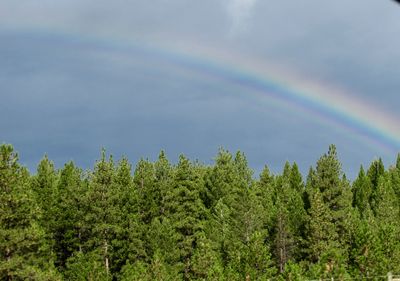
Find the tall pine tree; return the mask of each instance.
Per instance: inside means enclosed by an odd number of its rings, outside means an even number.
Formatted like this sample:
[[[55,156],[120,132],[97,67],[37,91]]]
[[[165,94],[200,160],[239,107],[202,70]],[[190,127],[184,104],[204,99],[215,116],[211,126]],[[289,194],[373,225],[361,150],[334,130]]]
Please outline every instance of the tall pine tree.
[[[39,205],[35,200],[29,182],[29,172],[18,163],[18,156],[14,151],[12,145],[0,145],[0,253],[0,279],[5,280],[55,280],[59,279],[53,267],[53,258],[48,244],[45,238],[45,230],[40,224],[42,214]]]

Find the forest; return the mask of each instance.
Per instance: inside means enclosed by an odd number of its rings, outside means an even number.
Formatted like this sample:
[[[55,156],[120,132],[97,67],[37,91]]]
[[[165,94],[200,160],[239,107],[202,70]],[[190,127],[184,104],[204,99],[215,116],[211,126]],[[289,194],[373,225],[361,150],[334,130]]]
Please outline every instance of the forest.
[[[2,144],[0,148],[0,280],[247,280],[384,280],[388,272],[400,273],[400,230],[399,219],[400,185],[400,156],[393,166],[385,167],[381,159],[373,160],[368,167],[361,167],[355,181],[348,181],[342,168],[335,146],[331,145],[304,177],[296,163],[284,163],[281,174],[273,174],[266,165],[260,176],[254,175],[243,152],[231,153],[223,148],[219,150],[212,165],[205,165],[181,155],[176,163],[171,163],[163,150],[155,162],[143,158],[133,166],[125,156],[117,161],[103,149],[91,170],[85,170],[70,162],[58,169],[46,155],[38,164],[36,173],[32,173],[19,162],[18,155],[11,144]]]

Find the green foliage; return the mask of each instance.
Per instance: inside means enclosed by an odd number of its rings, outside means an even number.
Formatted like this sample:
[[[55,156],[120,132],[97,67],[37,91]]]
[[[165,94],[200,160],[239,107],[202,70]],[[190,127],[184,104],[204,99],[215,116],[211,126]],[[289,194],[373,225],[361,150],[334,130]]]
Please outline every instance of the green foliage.
[[[284,273],[286,263],[291,260],[301,259],[301,246],[303,241],[302,236],[305,230],[306,216],[303,199],[303,189],[304,187],[301,176],[295,163],[292,168],[288,162],[285,165],[282,176],[277,176],[275,183],[275,214],[273,218],[274,225],[272,234],[274,238],[273,245],[273,253],[276,258],[280,273]]]
[[[353,246],[351,252],[351,258],[353,261],[354,271],[356,276],[360,276],[364,279],[370,278],[372,276],[386,275],[386,273],[380,265],[383,258],[382,245],[379,240],[379,228],[376,220],[373,216],[371,211],[367,211],[363,218],[358,221],[355,230],[353,241]]]
[[[0,148],[0,255],[0,279],[5,280],[26,280],[31,279],[40,280],[59,279],[53,265],[53,259],[48,242],[46,232],[39,222],[42,222],[42,212],[38,204],[34,199],[34,194],[30,186],[29,172],[18,164],[18,156],[14,151],[12,145],[1,145]]]
[[[57,198],[53,207],[52,227],[52,231],[54,242],[54,251],[56,255],[56,265],[61,271],[65,270],[67,259],[76,252],[81,252],[88,237],[89,232],[89,228],[86,223],[85,217],[88,211],[87,184],[84,180],[82,170],[76,167],[73,162],[69,162],[61,169],[57,186]]]
[[[175,261],[182,266],[182,273],[187,281],[193,274],[193,269],[191,264],[191,260],[198,243],[198,238],[204,227],[204,222],[206,218],[206,209],[200,197],[200,190],[201,180],[194,171],[193,167],[187,158],[181,155],[177,166],[174,172],[174,183],[165,198],[166,213],[170,220],[170,222],[175,233],[174,245],[178,248],[178,255]]]
[[[364,217],[364,213],[365,215],[371,207],[370,204],[371,200],[372,186],[371,180],[369,176],[367,176],[362,166],[361,166],[357,179],[354,181],[353,186],[353,206],[358,210],[361,217]]]
[[[103,262],[101,258],[101,254],[94,252],[90,252],[85,254],[81,252],[77,252],[77,253],[69,258],[67,262],[65,276],[67,280],[71,280],[82,281],[86,280],[93,281],[107,281],[111,280],[111,277],[106,270],[104,266]]]
[[[321,268],[325,267],[324,276],[342,277],[346,269],[342,266],[348,262],[348,252],[351,242],[351,230],[352,196],[350,187],[342,172],[340,163],[338,159],[335,146],[331,145],[327,154],[324,155],[318,160],[315,172],[310,175],[308,190],[310,206],[309,211],[309,218],[307,232],[307,245],[308,257],[310,261],[321,265]]]
[[[132,173],[132,166],[125,156],[117,163],[103,151],[93,170],[85,172],[71,162],[64,165],[59,171],[46,155],[38,165],[36,174],[32,175],[18,163],[18,157],[11,145],[0,145],[0,280],[7,280],[230,280],[308,280],[312,279],[361,280],[384,276],[390,271],[400,274],[400,155],[395,165],[386,170],[381,159],[373,161],[367,171],[362,168],[352,185],[344,176],[334,145],[317,162],[315,168],[311,167],[305,183],[296,163],[286,163],[281,174],[272,174],[267,165],[256,180],[243,152],[233,154],[220,148],[212,166],[191,161],[181,154],[177,164],[171,164],[162,150],[156,162],[140,159]]]

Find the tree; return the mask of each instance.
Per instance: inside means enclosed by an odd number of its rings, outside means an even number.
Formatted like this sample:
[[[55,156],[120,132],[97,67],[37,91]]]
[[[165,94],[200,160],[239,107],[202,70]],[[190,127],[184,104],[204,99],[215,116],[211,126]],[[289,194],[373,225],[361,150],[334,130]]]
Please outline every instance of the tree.
[[[149,224],[153,218],[159,215],[160,211],[161,195],[155,183],[156,179],[154,165],[148,161],[141,159],[137,164],[134,172],[134,176],[133,180],[135,187],[137,191],[139,212],[140,218],[143,224]]]
[[[240,276],[245,279],[247,275],[256,274],[257,270],[256,266],[260,267],[257,262],[251,262],[252,245],[255,243],[263,248],[258,249],[264,253],[263,258],[269,259],[269,249],[265,242],[267,239],[268,233],[266,229],[270,217],[269,211],[264,209],[264,203],[270,206],[269,202],[263,202],[263,196],[268,194],[262,185],[255,185],[252,176],[252,172],[248,167],[247,161],[244,155],[239,151],[233,160],[229,152],[221,150],[216,159],[216,164],[211,172],[209,179],[208,185],[213,194],[214,204],[212,212],[213,239],[219,246],[222,258],[222,261],[225,266],[225,275],[237,278],[233,276]],[[257,237],[257,243],[253,238],[256,232],[260,234]],[[262,216],[266,214],[269,215],[267,219]],[[270,188],[267,182],[267,188]]]
[[[29,184],[29,172],[18,164],[18,156],[14,151],[12,145],[0,145],[0,253],[0,279],[5,280],[26,280],[30,279],[39,280],[56,280],[60,278],[54,270],[53,261],[50,248],[45,238],[45,232],[39,223],[41,214],[39,206],[35,200]]]
[[[369,199],[370,201],[370,205],[373,211],[375,211],[376,204],[377,198],[379,195],[377,189],[378,189],[378,185],[380,178],[384,175],[385,171],[384,165],[382,160],[380,157],[378,160],[374,160],[371,164],[367,172],[367,175],[371,183],[371,194]]]
[[[354,234],[353,245],[351,251],[351,260],[353,260],[354,276],[361,276],[362,279],[366,279],[373,278],[373,276],[385,275],[388,272],[382,269],[381,263],[384,257],[383,258],[382,244],[379,238],[379,228],[376,220],[373,215],[371,210],[367,209],[365,214],[363,214],[362,218],[358,219]]]
[[[331,274],[343,274],[340,265],[346,263],[348,259],[348,251],[351,239],[352,211],[351,204],[352,196],[349,184],[344,175],[341,169],[341,165],[338,159],[335,145],[329,147],[328,153],[323,155],[318,161],[315,173],[311,174],[309,196],[310,206],[307,236],[309,256],[310,260],[314,262],[323,262]]]
[[[58,176],[56,170],[55,172],[54,163],[50,161],[46,155],[40,162],[37,169],[37,173],[31,180],[32,184],[32,188],[36,195],[36,200],[41,208],[43,213],[42,218],[43,219],[42,223],[48,232],[52,232],[52,224],[54,220],[54,205],[56,204],[57,196],[58,196],[57,191]]]
[[[118,218],[120,214],[120,200],[121,196],[120,191],[116,188],[115,179],[115,166],[111,155],[107,162],[105,150],[103,149],[100,160],[96,164],[90,180],[88,195],[89,209],[86,216],[87,222],[91,229],[89,238],[86,244],[88,248],[95,255],[99,255],[99,260],[101,260],[105,271],[110,277],[113,272],[109,270],[114,266],[112,258],[113,253],[112,242],[115,238],[120,226],[118,224]]]
[[[96,251],[86,252],[88,253],[81,252],[77,252],[72,256],[68,259],[64,276],[66,280],[89,281],[112,281],[111,277],[109,273],[104,266],[104,262],[101,258],[101,254]]]
[[[365,217],[364,216],[370,208],[370,201],[372,189],[372,184],[370,178],[366,174],[362,166],[361,166],[357,179],[354,181],[353,186],[353,206],[358,210],[361,217]]]
[[[400,271],[400,229],[397,223],[400,217],[399,212],[399,205],[392,185],[391,178],[389,173],[386,173],[380,177],[377,188],[377,196],[375,199],[375,214],[378,224],[380,241],[382,246],[383,253],[381,262],[381,266],[387,271]]]
[[[182,272],[185,280],[189,280],[193,274],[191,259],[197,246],[198,241],[198,237],[204,229],[204,222],[206,218],[206,210],[199,193],[202,183],[201,179],[194,173],[193,167],[187,158],[181,155],[177,166],[174,173],[173,185],[167,194],[165,199],[166,203],[166,215],[170,218],[170,222],[176,234],[175,240],[175,244],[179,251],[176,262],[181,264]]]
[[[133,178],[131,174],[132,166],[126,157],[124,157],[119,161],[115,170],[115,174],[113,182],[113,189],[114,197],[112,209],[114,213],[114,217],[113,221],[115,233],[111,242],[112,251],[110,255],[113,262],[112,270],[116,273],[120,272],[122,268],[127,262],[133,264],[141,260],[145,260],[147,257],[144,241],[145,226],[142,222],[139,210],[139,204],[142,203],[139,199],[138,190],[134,183]]]
[[[59,180],[57,183],[57,195],[56,202],[54,206],[53,215],[52,235],[55,241],[54,250],[57,256],[56,265],[61,271],[65,270],[67,261],[72,255],[83,252],[85,244],[88,238],[89,230],[85,220],[85,216],[88,212],[87,183],[84,178],[83,171],[77,167],[73,162],[68,162],[60,171]]]
[[[40,218],[38,222],[43,229],[46,241],[46,244],[50,245],[51,252],[57,252],[57,243],[55,235],[56,229],[56,221],[58,217],[57,202],[59,196],[57,186],[59,177],[54,167],[54,163],[50,161],[46,155],[38,164],[36,176],[31,177],[31,187],[35,196],[35,200],[40,208]],[[57,266],[57,261],[55,261],[55,262]]]
[[[274,234],[275,238],[275,253],[278,258],[280,271],[282,274],[285,264],[291,259],[296,260],[294,259],[300,258],[301,252],[302,237],[304,233],[306,218],[306,212],[304,208],[303,196],[304,186],[301,175],[296,164],[294,163],[292,168],[288,162],[284,165],[284,170],[282,176],[278,176],[275,183],[275,191],[276,195],[275,208],[276,212],[274,222],[275,220],[275,230]]]

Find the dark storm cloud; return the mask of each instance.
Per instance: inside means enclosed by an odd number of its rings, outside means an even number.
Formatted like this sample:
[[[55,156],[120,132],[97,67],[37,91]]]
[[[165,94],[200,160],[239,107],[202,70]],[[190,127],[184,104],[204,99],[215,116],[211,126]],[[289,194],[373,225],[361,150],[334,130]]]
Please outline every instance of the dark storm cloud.
[[[0,62],[0,91],[1,95],[0,116],[1,142],[12,142],[20,152],[23,160],[32,168],[45,152],[60,165],[72,158],[85,167],[90,167],[103,146],[116,155],[127,154],[133,161],[142,156],[155,158],[160,149],[166,149],[174,160],[180,152],[208,163],[220,145],[232,150],[241,149],[248,155],[251,165],[259,171],[265,163],[271,165],[274,171],[279,171],[285,160],[297,160],[304,172],[331,143],[336,143],[342,154],[351,156],[343,160],[346,170],[354,174],[361,162],[365,163],[382,151],[375,147],[360,143],[361,138],[330,124],[321,124],[311,116],[265,98],[260,102],[250,90],[194,73],[155,54],[122,49],[104,42],[100,38],[113,38],[123,43],[132,40],[183,46],[188,42],[192,45],[202,45],[251,57],[261,62],[273,62],[282,64],[306,76],[343,86],[353,91],[354,96],[365,97],[392,111],[397,108],[399,101],[397,93],[400,37],[395,36],[400,31],[399,10],[392,2],[366,0],[323,2],[315,0],[304,2],[217,0],[194,1],[174,0],[134,1],[22,1],[3,1],[0,13]],[[97,37],[99,41],[74,37],[74,33]]]

